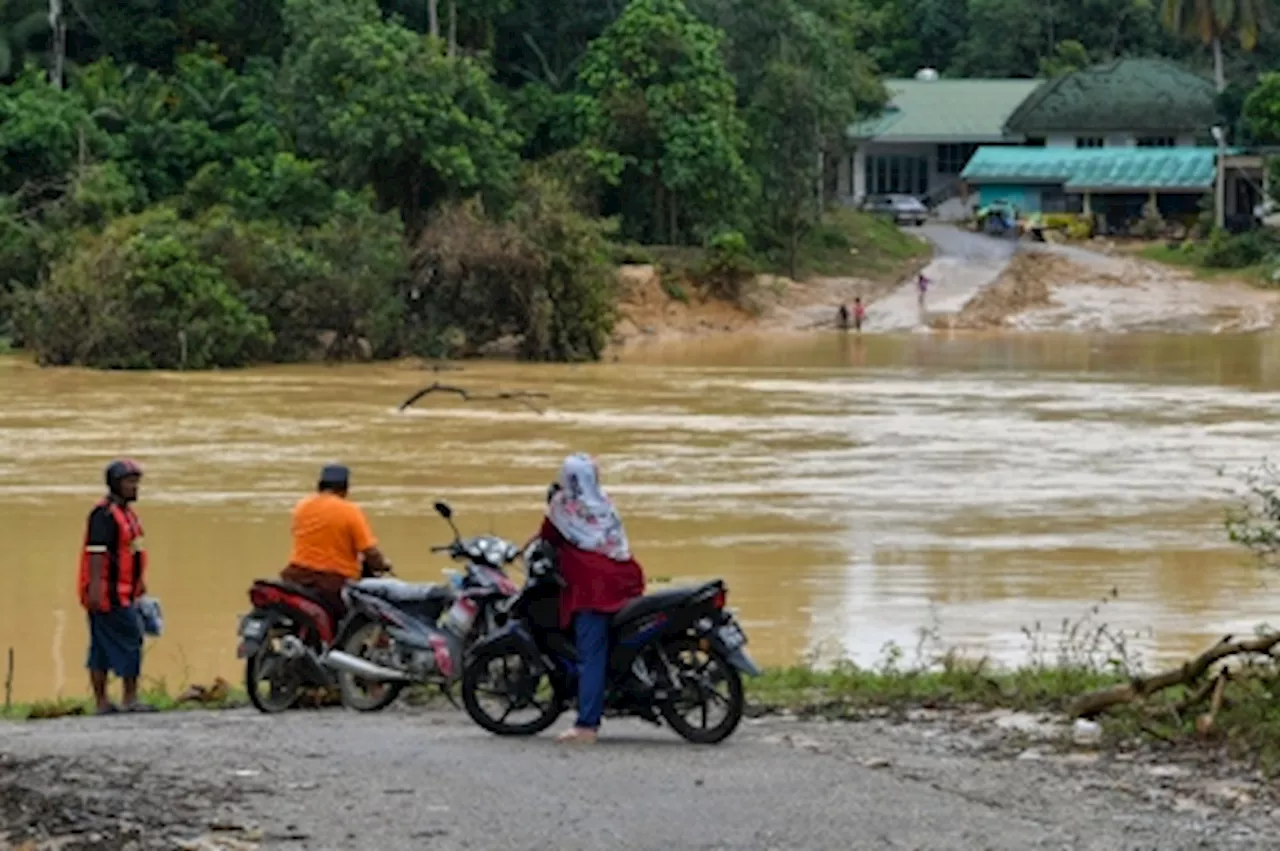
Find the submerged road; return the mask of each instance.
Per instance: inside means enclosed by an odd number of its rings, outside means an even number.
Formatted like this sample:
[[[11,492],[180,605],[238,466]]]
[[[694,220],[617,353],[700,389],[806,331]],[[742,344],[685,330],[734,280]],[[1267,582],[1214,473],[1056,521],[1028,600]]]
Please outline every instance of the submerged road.
[[[1267,848],[1266,835],[1248,827],[1240,812],[1218,814],[1176,809],[1138,794],[1130,778],[1099,774],[1065,760],[996,758],[969,751],[965,737],[943,729],[875,723],[813,724],[780,718],[746,723],[727,744],[706,749],[683,744],[667,731],[627,722],[609,723],[598,746],[565,748],[547,734],[532,740],[501,739],[484,734],[458,714],[392,709],[375,717],[336,710],[265,717],[246,710],[0,724],[0,749],[6,760],[38,758],[54,766],[42,781],[36,768],[19,775],[58,791],[110,799],[115,810],[163,812],[173,822],[150,830],[180,837],[200,832],[190,813],[195,806],[212,821],[247,819],[261,827],[260,845],[240,847],[405,851],[457,849],[683,849],[806,849],[1108,849]],[[13,797],[8,776],[0,797]]]

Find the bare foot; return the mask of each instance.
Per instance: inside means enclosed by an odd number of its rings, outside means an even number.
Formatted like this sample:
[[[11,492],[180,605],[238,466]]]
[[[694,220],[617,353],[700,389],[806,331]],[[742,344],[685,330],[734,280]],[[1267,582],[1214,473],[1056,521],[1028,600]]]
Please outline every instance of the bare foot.
[[[597,740],[597,731],[591,729],[578,727],[572,727],[561,734],[557,737],[557,741],[561,743],[572,744],[595,744]]]

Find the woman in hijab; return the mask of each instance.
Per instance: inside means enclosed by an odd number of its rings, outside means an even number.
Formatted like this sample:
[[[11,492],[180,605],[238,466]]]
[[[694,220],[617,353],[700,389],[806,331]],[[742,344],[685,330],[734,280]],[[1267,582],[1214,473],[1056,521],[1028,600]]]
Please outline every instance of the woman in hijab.
[[[561,626],[567,629],[572,623],[580,665],[577,723],[558,738],[563,742],[594,743],[603,713],[609,650],[609,627],[611,616],[644,591],[644,577],[641,567],[632,557],[624,528],[611,499],[601,489],[597,464],[586,454],[572,454],[564,460],[538,536],[555,548],[561,575],[565,581],[560,600]]]

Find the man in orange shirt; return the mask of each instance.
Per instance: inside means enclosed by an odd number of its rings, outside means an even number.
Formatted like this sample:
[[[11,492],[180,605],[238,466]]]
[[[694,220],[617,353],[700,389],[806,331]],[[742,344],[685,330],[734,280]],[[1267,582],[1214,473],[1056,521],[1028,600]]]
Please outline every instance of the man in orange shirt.
[[[363,511],[347,498],[350,474],[347,466],[329,465],[322,469],[316,493],[299,501],[292,512],[293,547],[288,567],[280,574],[283,580],[305,587],[324,600],[335,616],[341,616],[344,609],[341,592],[346,583],[367,576],[377,576],[391,571],[391,565],[381,553]]]

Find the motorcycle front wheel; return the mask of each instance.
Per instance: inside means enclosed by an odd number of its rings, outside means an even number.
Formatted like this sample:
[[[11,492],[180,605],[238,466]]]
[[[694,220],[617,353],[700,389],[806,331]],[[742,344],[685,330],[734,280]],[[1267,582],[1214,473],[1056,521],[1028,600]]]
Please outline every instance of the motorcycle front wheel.
[[[476,654],[468,661],[462,678],[461,691],[464,708],[470,718],[485,730],[500,736],[529,736],[538,734],[553,725],[563,711],[563,703],[546,674],[534,674],[536,661],[515,650],[490,649]],[[521,712],[530,712],[528,720],[516,720],[511,716]]]
[[[283,712],[293,707],[301,696],[304,684],[291,660],[279,652],[278,645],[282,638],[289,633],[285,630],[276,628],[271,630],[262,642],[257,652],[247,658],[245,673],[245,687],[250,703],[261,712],[271,714]]]

